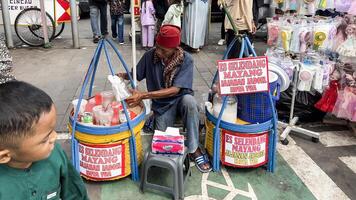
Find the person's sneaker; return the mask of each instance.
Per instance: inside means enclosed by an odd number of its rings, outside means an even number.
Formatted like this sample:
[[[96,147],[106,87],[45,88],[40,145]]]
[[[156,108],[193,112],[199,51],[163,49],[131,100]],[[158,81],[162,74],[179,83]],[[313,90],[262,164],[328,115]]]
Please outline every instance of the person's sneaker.
[[[218,42],[218,46],[219,45],[221,46],[225,44],[225,40],[224,39],[220,39]]]
[[[99,36],[95,36],[93,39],[93,43],[98,43],[100,39],[100,37]]]
[[[123,42],[119,42],[120,45],[126,44]]]

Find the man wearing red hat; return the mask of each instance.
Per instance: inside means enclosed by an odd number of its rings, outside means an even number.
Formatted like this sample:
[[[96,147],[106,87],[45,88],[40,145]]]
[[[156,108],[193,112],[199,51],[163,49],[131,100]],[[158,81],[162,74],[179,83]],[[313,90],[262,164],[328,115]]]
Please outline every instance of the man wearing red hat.
[[[184,51],[179,47],[180,43],[180,37],[181,33],[179,27],[171,25],[163,25],[157,35],[155,48],[146,52],[137,65],[137,80],[140,81],[146,78],[146,83],[148,92],[143,92],[135,90],[132,92],[132,96],[125,100],[131,106],[137,105],[144,99],[152,99],[152,109],[154,113],[155,123],[155,129],[165,131],[167,127],[172,127],[175,121],[177,115],[181,116],[187,130],[187,144],[189,152],[195,160],[197,168],[202,172],[207,172],[211,171],[211,166],[206,154],[201,151],[198,140],[199,134],[199,115],[196,101],[193,95],[192,85],[193,81],[193,71],[194,63],[191,55]],[[128,78],[126,74],[119,74],[120,77]]]

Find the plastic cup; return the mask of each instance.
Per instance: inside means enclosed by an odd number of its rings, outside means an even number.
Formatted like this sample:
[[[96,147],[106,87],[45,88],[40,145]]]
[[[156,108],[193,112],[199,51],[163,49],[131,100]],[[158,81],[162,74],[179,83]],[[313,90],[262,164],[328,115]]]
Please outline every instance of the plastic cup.
[[[78,114],[81,115],[85,112],[86,104],[87,106],[88,101],[84,99],[82,99],[79,110]],[[72,104],[74,108],[74,114],[75,114],[79,100],[80,99],[76,99],[72,101]]]
[[[99,111],[99,125],[106,126],[111,126],[111,122],[113,117],[113,112],[110,108],[108,111],[104,111],[104,110]]]
[[[109,104],[111,104],[111,103],[114,99],[114,93],[111,91],[103,91],[105,92],[101,92],[102,100],[102,104],[105,110],[106,109],[107,109]]]
[[[100,112],[104,110],[103,109],[102,105],[96,105],[98,106],[94,106],[92,111],[93,113],[93,115],[95,123],[96,124],[100,125],[99,124]]]

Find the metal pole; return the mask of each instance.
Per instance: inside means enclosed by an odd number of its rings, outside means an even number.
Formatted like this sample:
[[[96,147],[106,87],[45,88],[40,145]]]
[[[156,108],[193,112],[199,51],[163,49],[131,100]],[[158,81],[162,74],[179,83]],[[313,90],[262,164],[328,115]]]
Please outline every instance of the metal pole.
[[[44,41],[44,46],[45,48],[49,46],[48,30],[47,27],[46,13],[45,9],[44,0],[40,0],[40,4],[41,16],[41,20],[43,29]]]
[[[79,48],[79,40],[78,25],[76,5],[76,0],[70,0],[70,5],[71,21],[72,37],[73,43],[73,47],[75,48]]]
[[[209,34],[211,26],[211,10],[212,0],[209,0],[208,3],[209,7],[208,5],[208,18],[207,23],[206,36],[205,38],[204,45],[208,45],[209,38]]]
[[[8,49],[9,48],[13,48],[14,46],[12,36],[11,25],[9,12],[8,7],[8,0],[1,0],[2,10],[2,15],[4,27],[6,39]]]
[[[135,2],[139,1],[137,0],[131,0],[131,30],[132,38],[131,36],[132,42],[132,58],[133,76],[134,84],[135,88],[137,87],[137,83],[136,68],[136,38],[135,15],[134,10],[135,6]]]

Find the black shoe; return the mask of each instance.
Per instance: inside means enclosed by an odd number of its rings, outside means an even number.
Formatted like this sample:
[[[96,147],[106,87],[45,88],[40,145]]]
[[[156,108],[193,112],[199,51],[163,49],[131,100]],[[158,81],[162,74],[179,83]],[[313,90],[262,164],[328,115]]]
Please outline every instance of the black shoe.
[[[98,36],[95,36],[93,39],[93,43],[98,43],[100,39]]]

